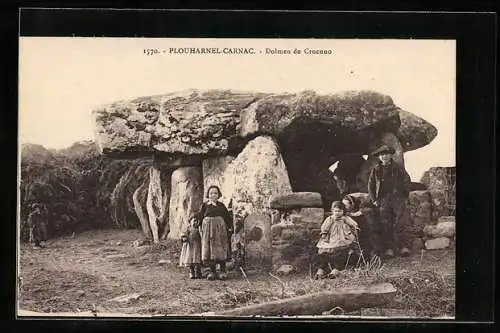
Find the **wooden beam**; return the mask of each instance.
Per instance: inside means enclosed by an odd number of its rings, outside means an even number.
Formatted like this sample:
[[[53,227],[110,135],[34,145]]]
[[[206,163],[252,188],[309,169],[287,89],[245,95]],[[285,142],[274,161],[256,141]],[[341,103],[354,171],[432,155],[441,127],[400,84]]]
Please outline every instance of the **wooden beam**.
[[[319,315],[336,307],[340,307],[346,312],[362,308],[381,306],[388,303],[395,295],[396,290],[392,284],[388,283],[384,283],[360,288],[349,288],[322,292],[279,300],[266,303],[258,304],[237,308],[216,313],[206,313],[201,315],[212,316],[285,316],[308,315]]]

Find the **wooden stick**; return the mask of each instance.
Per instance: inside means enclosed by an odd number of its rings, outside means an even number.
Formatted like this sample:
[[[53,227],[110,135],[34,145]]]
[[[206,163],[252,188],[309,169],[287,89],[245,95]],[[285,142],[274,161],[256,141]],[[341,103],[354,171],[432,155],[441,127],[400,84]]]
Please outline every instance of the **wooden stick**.
[[[286,285],[283,281],[276,276],[269,272],[269,275],[276,279],[280,282],[281,286],[281,298],[285,297],[284,296],[284,292]]]
[[[244,270],[240,265],[239,267],[243,275],[250,287],[253,287],[248,278]]]

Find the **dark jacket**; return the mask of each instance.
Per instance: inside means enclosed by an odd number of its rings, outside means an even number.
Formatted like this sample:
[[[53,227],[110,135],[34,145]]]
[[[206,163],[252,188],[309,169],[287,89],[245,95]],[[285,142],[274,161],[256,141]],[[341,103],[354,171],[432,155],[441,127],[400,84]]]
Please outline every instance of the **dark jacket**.
[[[409,195],[411,183],[410,177],[404,168],[399,165],[392,160],[386,167],[388,168],[387,176],[391,177],[393,185],[392,193],[401,198],[407,199]],[[374,201],[381,199],[381,195],[380,190],[382,185],[383,179],[383,166],[380,162],[371,170],[368,182],[368,190],[371,200]]]

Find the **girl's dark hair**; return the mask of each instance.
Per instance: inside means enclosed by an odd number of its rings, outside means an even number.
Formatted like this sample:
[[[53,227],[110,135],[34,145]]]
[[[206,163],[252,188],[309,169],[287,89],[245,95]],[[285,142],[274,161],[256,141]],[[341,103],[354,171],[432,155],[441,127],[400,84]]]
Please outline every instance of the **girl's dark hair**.
[[[333,201],[331,206],[331,210],[333,210],[333,208],[338,208],[342,209],[343,212],[347,211],[346,210],[346,208],[344,204],[340,201]]]
[[[219,199],[222,195],[220,188],[216,185],[210,185],[212,186],[208,187],[206,194],[206,198],[209,198],[209,194],[210,190],[214,188],[217,189],[219,195]]]
[[[350,195],[346,195],[342,200],[346,200],[350,202],[353,211],[357,211],[359,208],[359,201],[354,197]]]

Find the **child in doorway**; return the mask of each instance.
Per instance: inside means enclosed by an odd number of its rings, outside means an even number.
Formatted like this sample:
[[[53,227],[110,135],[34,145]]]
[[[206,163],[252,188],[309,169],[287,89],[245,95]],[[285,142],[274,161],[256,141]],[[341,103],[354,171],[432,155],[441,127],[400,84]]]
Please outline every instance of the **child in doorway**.
[[[182,249],[180,257],[180,266],[189,267],[189,275],[190,279],[197,279],[202,278],[201,269],[201,236],[199,230],[199,223],[196,218],[192,217],[186,229],[182,232],[181,237],[182,245]]]
[[[345,266],[354,248],[359,228],[357,223],[350,217],[346,215],[346,209],[343,203],[339,201],[334,201],[331,206],[332,215],[326,218],[321,227],[320,232],[320,239],[317,244],[318,252],[318,270],[315,279],[329,277],[334,279]],[[334,268],[327,274],[328,269],[331,263]]]

